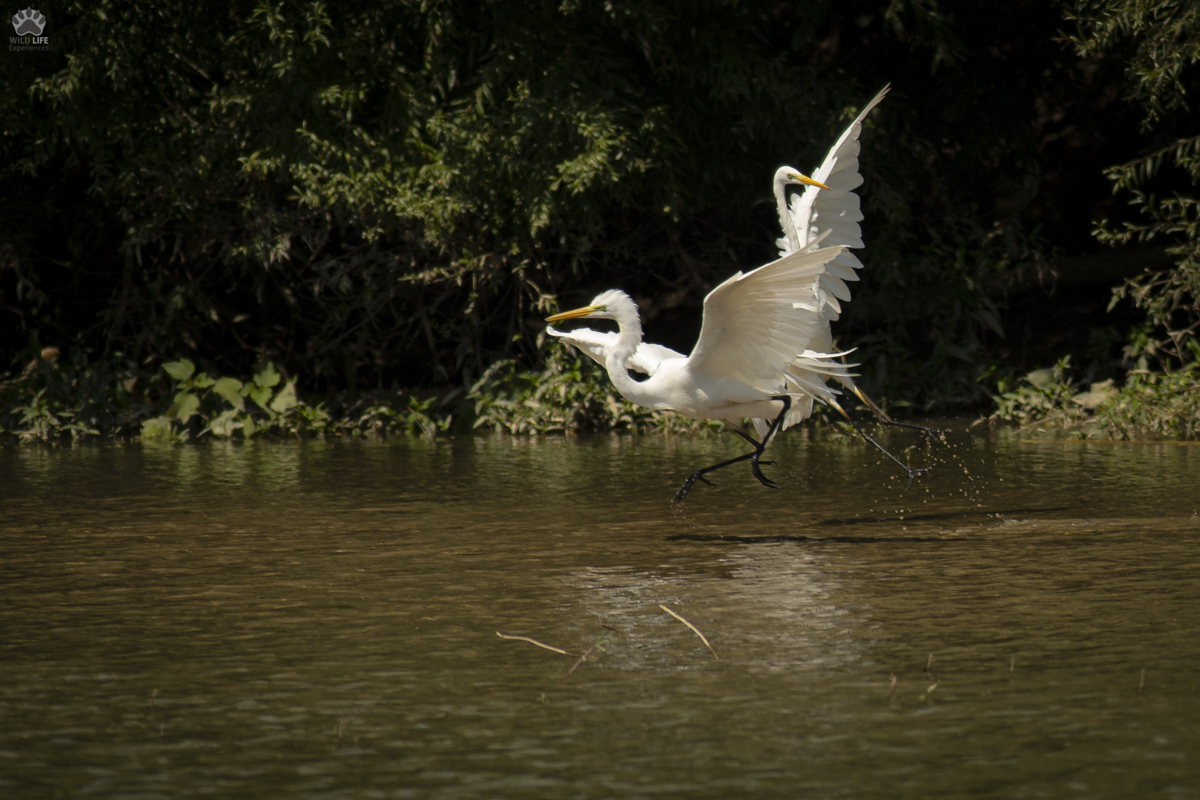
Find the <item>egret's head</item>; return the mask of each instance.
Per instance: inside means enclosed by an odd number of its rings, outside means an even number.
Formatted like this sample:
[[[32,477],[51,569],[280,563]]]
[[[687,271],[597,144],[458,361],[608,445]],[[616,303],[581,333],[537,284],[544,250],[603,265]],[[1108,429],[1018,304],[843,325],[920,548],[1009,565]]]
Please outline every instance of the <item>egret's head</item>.
[[[546,322],[557,322],[571,319],[586,318],[622,319],[622,312],[634,311],[635,316],[637,307],[633,300],[624,292],[620,290],[608,290],[596,296],[590,305],[553,315],[547,318]]]
[[[778,169],[774,179],[777,184],[784,185],[808,185],[815,186],[829,191],[830,187],[803,174],[794,168],[789,166],[783,166]]]

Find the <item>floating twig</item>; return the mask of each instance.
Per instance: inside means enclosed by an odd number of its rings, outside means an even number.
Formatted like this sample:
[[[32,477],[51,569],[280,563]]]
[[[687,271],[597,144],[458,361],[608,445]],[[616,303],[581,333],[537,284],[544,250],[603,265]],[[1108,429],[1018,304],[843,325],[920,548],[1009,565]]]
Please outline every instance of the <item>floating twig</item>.
[[[597,642],[585,651],[570,668],[559,680],[560,683],[565,682],[573,673],[601,643]]]
[[[563,655],[573,655],[567,651],[544,643],[529,637],[517,635],[510,635],[497,631],[496,635],[502,639],[524,641],[535,645],[541,648]]]
[[[927,663],[923,671],[928,672],[930,671],[934,660],[934,654],[931,652],[928,657]]]
[[[681,622],[694,632],[698,636],[713,655],[716,660],[720,660],[718,656],[709,641],[702,632],[686,619],[665,605],[660,603],[660,608]]]
[[[897,677],[894,673],[890,675],[890,691],[888,696],[890,700],[890,698],[894,697],[896,690],[898,681]]]

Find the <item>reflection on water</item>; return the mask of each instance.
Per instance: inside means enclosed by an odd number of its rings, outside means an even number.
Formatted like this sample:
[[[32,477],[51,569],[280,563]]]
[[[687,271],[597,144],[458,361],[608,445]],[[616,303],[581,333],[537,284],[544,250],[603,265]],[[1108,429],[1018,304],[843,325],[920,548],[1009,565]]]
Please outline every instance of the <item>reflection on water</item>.
[[[1200,515],[1200,447],[1026,442],[956,433],[946,448],[895,435],[890,445],[938,468],[906,493],[896,471],[860,447],[783,437],[767,470],[782,488],[769,492],[735,467],[694,489],[684,510],[668,502],[689,471],[742,451],[732,437],[332,442],[0,449],[0,797],[732,797],[1194,797],[1200,794]],[[660,603],[677,610],[709,638],[720,660]],[[567,657],[495,634],[525,635],[569,651]]]

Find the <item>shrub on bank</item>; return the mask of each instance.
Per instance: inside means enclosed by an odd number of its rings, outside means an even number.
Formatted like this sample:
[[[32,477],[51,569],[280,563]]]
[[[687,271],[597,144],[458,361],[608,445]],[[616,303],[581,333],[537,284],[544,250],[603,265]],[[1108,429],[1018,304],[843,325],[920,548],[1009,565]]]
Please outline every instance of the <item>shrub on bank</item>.
[[[1045,431],[1052,430],[1076,438],[1134,440],[1142,439],[1194,440],[1200,437],[1200,352],[1195,352],[1196,359],[1176,370],[1157,372],[1142,367],[1128,372],[1123,386],[1115,386],[1113,378],[1098,383],[1070,376],[1070,357],[1063,358],[1055,367],[1031,372],[1010,389],[1007,381],[1000,381],[1000,393],[996,398],[996,411],[987,418],[989,422],[1008,421]]]
[[[355,397],[344,393],[325,401],[299,397],[295,379],[285,380],[272,364],[243,380],[227,376],[214,378],[185,359],[164,364],[161,370],[149,371],[121,361],[90,361],[78,350],[62,364],[56,349],[47,348],[22,371],[0,380],[0,433],[24,442],[54,443],[91,437],[176,442],[216,438],[250,438],[267,435],[340,435],[433,434],[446,431],[457,418],[433,397],[421,398],[397,392],[377,392]]]
[[[117,360],[91,362],[80,350],[61,360],[56,349],[48,348],[19,372],[0,379],[0,434],[25,442],[58,442],[91,438],[137,439],[178,443],[201,440],[285,436],[435,435],[454,431],[488,430],[514,434],[541,434],[577,431],[695,431],[720,428],[716,422],[688,420],[676,414],[637,407],[618,395],[603,370],[582,356],[573,356],[556,347],[541,371],[520,370],[512,360],[495,363],[473,386],[438,396],[419,397],[402,391],[377,391],[354,396],[346,392],[323,399],[301,396],[295,377],[287,381],[272,364],[246,378],[210,375],[186,359],[169,362],[154,372]]]

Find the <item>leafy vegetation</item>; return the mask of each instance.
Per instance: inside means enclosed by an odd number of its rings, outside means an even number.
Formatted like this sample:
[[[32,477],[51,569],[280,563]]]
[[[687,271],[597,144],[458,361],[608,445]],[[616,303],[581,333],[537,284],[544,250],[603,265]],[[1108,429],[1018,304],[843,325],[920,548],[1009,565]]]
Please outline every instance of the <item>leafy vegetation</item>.
[[[1002,381],[994,419],[1007,419],[1065,428],[1079,435],[1124,438],[1196,438],[1200,429],[1200,201],[1200,118],[1187,102],[1188,90],[1195,82],[1195,66],[1200,57],[1200,9],[1194,3],[1165,0],[1132,3],[1127,0],[1085,0],[1074,5],[1071,15],[1079,26],[1069,40],[1080,56],[1098,60],[1119,58],[1124,67],[1123,94],[1142,109],[1141,129],[1145,137],[1144,152],[1104,171],[1115,195],[1126,197],[1134,217],[1102,219],[1094,234],[1100,242],[1115,246],[1164,242],[1172,263],[1169,269],[1141,271],[1114,289],[1109,310],[1126,300],[1145,313],[1145,322],[1131,328],[1124,351],[1125,383],[1114,389],[1114,378],[1091,384],[1087,392],[1067,377],[1068,356],[1052,370],[1039,370],[1026,375],[1025,384],[1009,392]]]
[[[59,442],[97,436],[175,442],[203,439],[246,439],[267,435],[434,435],[448,431],[457,420],[454,411],[433,397],[421,398],[386,392],[354,397],[338,396],[329,404],[299,398],[295,379],[285,381],[272,364],[243,381],[228,376],[213,378],[186,359],[165,364],[160,374],[148,374],[133,367],[99,366],[82,353],[74,353],[67,364],[58,364],[58,352],[48,348],[19,375],[0,381],[0,432],[24,441]]]
[[[721,429],[717,422],[690,420],[671,412],[651,410],[632,404],[617,393],[601,367],[583,355],[568,355],[562,347],[551,350],[546,359],[546,367],[540,371],[521,371],[513,361],[498,361],[471,387],[470,396],[475,402],[474,427],[512,433],[559,433],[577,430],[636,432],[649,429],[664,432],[690,432]]]
[[[1006,421],[1062,432],[1077,438],[1138,440],[1143,439],[1172,439],[1193,440],[1200,437],[1200,394],[1197,390],[1200,374],[1200,353],[1196,353],[1197,358],[1183,369],[1167,372],[1138,369],[1130,371],[1123,387],[1115,387],[1112,378],[1097,383],[1070,377],[1070,358],[1065,356],[1055,367],[1031,372],[1010,388],[1007,381],[1001,381],[997,407],[988,421]]]
[[[1100,241],[1116,246],[1163,241],[1174,263],[1171,269],[1144,273],[1128,280],[1114,291],[1113,304],[1127,298],[1146,313],[1149,325],[1131,339],[1130,357],[1151,356],[1166,371],[1195,360],[1197,335],[1200,331],[1200,143],[1200,118],[1186,101],[1200,54],[1200,6],[1178,0],[1156,0],[1152,2],[1082,2],[1077,12],[1080,29],[1072,41],[1080,55],[1091,58],[1111,50],[1125,51],[1125,95],[1143,109],[1142,130],[1148,136],[1148,152],[1104,171],[1116,194],[1125,196],[1138,215],[1117,225],[1106,222],[1095,231]]]
[[[1104,0],[962,5],[929,0],[687,1],[430,4],[405,0],[98,1],[66,3],[47,14],[51,54],[14,54],[0,63],[0,180],[0,363],[13,365],[0,392],[2,426],[27,438],[93,435],[187,437],[469,428],[544,431],[582,427],[629,430],[692,424],[627,406],[592,364],[540,343],[542,316],[612,285],[637,297],[649,336],[686,351],[694,338],[703,295],[731,272],[769,260],[777,232],[768,182],[778,164],[815,165],[862,103],[888,82],[894,90],[868,120],[864,140],[865,277],[835,328],[841,348],[860,347],[863,387],[890,407],[930,413],[983,407],[1033,367],[1088,351],[1088,328],[1112,328],[1127,345],[1123,366],[1106,366],[1116,382],[1144,356],[1160,375],[1190,375],[1197,295],[1196,194],[1200,141],[1185,91],[1194,87],[1198,12],[1188,2]],[[1123,282],[1113,322],[1091,298],[1054,287],[1054,260],[1091,251],[1091,226],[1101,218],[1104,243],[1167,245],[1176,267]],[[1042,311],[1071,304],[1096,306],[1079,326]],[[1114,205],[1103,190],[1107,178],[1135,206]]]

